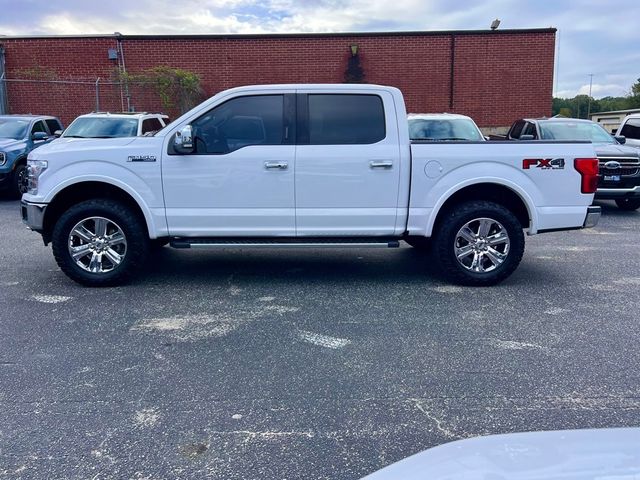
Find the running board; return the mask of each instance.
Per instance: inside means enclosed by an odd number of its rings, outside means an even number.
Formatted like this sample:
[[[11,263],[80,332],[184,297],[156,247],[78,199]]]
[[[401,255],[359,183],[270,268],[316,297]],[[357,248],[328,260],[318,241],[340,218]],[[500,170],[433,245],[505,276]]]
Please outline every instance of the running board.
[[[390,238],[310,238],[284,238],[280,239],[276,238],[255,238],[246,237],[242,238],[175,238],[170,241],[170,247],[182,249],[189,248],[208,248],[212,249],[227,248],[399,248],[399,243],[398,239]]]

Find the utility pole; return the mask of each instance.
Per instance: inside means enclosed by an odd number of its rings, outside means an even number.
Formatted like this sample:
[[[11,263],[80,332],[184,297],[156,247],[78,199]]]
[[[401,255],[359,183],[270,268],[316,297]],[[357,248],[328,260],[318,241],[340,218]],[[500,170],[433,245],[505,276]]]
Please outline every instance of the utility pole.
[[[589,90],[588,109],[587,115],[587,119],[590,119],[591,106],[592,96],[592,83],[594,74],[592,73],[590,74],[589,75],[590,79]]]

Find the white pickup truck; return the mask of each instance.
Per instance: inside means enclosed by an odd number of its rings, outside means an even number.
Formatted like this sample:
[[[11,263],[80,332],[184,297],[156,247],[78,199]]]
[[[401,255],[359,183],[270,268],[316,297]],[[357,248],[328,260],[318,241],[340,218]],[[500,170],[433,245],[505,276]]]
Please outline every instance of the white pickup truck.
[[[492,285],[506,278],[517,268],[524,251],[524,235],[594,226],[600,217],[600,208],[591,206],[597,183],[598,162],[590,143],[523,142],[410,143],[404,100],[398,89],[383,85],[252,85],[218,93],[151,137],[91,140],[62,138],[33,151],[28,158],[28,191],[21,200],[22,220],[48,242],[61,269],[74,280],[90,287],[120,284],[142,269],[150,250],[168,243],[175,248],[324,247],[397,247],[402,239],[416,248],[430,247],[443,273],[454,282],[470,285]]]

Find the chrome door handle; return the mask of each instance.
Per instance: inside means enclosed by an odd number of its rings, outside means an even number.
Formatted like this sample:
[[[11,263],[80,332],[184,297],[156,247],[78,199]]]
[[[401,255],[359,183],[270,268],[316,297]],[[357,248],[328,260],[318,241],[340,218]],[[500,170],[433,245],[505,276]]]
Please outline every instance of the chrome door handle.
[[[393,165],[393,161],[370,161],[369,164],[371,169],[391,169]]]
[[[263,166],[267,169],[277,169],[284,170],[288,168],[288,164],[285,162],[265,162]]]

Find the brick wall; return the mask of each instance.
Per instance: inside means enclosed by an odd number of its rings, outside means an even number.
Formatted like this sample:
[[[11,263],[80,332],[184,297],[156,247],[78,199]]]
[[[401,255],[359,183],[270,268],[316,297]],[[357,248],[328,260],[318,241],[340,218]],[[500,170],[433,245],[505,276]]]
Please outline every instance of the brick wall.
[[[233,86],[266,83],[339,83],[343,81],[352,44],[357,44],[366,82],[397,86],[403,91],[409,112],[454,112],[470,115],[483,127],[507,126],[517,117],[551,115],[555,41],[555,30],[545,30],[381,34],[269,35],[153,37],[124,36],[122,42],[127,71],[133,73],[158,65],[171,65],[199,73],[206,96]],[[78,115],[95,109],[95,87],[90,83],[101,77],[101,110],[118,111],[127,103],[119,86],[104,84],[113,80],[117,62],[108,59],[107,50],[118,46],[115,37],[4,38],[0,41],[5,48],[7,78],[49,79],[83,81],[88,84],[38,83],[8,83],[9,108],[12,113],[46,113],[58,115],[67,123]],[[160,111],[162,107],[159,97],[148,89],[131,90],[131,101],[136,110]]]

